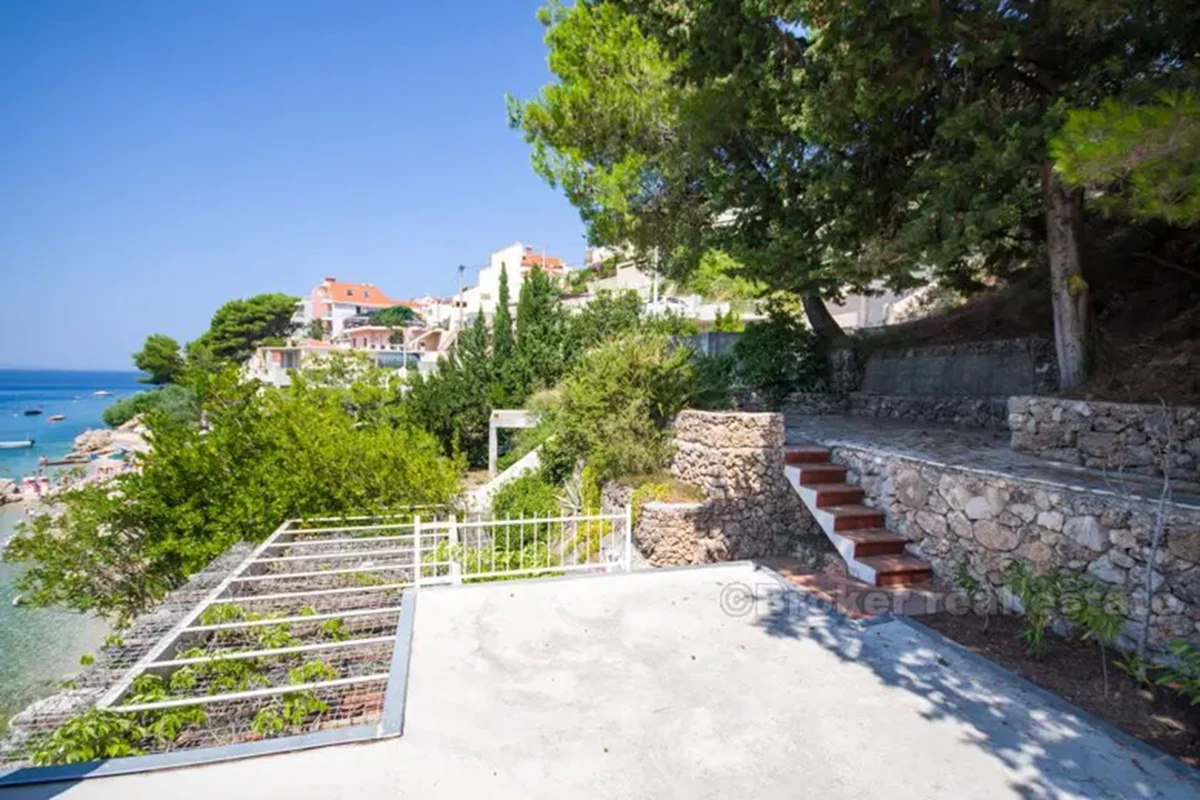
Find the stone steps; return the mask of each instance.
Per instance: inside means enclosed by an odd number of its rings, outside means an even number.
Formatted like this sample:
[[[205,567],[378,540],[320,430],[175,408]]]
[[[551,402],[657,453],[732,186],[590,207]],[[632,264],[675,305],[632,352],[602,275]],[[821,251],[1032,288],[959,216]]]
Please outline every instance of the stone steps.
[[[865,493],[862,488],[845,483],[847,469],[829,463],[829,450],[816,445],[797,445],[785,450],[785,475],[822,529],[841,554],[851,575],[873,586],[903,586],[927,583],[932,575],[929,565],[905,553],[905,537],[886,529],[885,515],[879,510],[863,504]]]

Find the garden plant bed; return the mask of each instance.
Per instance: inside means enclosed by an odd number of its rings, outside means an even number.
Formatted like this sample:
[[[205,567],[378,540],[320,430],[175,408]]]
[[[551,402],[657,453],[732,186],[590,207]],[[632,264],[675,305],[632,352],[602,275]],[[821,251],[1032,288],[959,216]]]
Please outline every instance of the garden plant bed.
[[[1200,768],[1200,705],[1191,706],[1185,698],[1165,687],[1144,688],[1120,670],[1110,655],[1109,666],[1109,693],[1105,696],[1102,669],[1096,645],[1047,634],[1045,653],[1039,658],[1032,658],[1017,635],[1022,623],[1019,617],[1008,615],[992,615],[986,631],[982,630],[983,618],[973,614],[964,615],[942,613],[921,617],[920,621],[971,651],[1000,665],[1149,745],[1173,756],[1189,766]]]

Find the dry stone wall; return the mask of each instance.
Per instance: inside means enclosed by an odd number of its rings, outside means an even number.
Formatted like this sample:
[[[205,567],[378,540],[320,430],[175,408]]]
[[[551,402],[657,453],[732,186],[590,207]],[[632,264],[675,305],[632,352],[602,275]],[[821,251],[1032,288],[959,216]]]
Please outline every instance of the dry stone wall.
[[[1200,480],[1200,408],[1115,403],[1032,396],[1015,396],[1008,399],[1008,423],[1012,449],[1052,460],[1112,471],[1124,471],[1161,475],[1165,457],[1173,477],[1194,481]]]
[[[707,499],[699,503],[645,503],[634,531],[635,542],[649,562],[657,566],[703,563],[795,554],[809,561],[818,561],[827,550],[827,542],[784,476],[784,423],[782,414],[684,411],[677,416],[674,425],[676,451],[669,468],[674,478],[701,488]],[[607,508],[620,508],[633,492],[610,483],[604,490],[603,499]]]
[[[1021,559],[1039,570],[1068,569],[1123,588],[1129,601],[1124,643],[1134,642],[1144,620],[1147,571],[1152,585],[1150,626],[1151,642],[1160,649],[1171,639],[1184,638],[1200,645],[1200,508],[1172,504],[1166,507],[1164,539],[1151,567],[1150,544],[1155,508],[1152,501],[1076,487],[1050,484],[937,465],[859,448],[834,446],[831,460],[848,468],[848,480],[860,484],[885,514],[890,527],[909,539],[909,550],[930,563],[939,581],[951,582],[959,565],[965,563],[974,575],[1002,587],[1002,573],[1011,561]]]

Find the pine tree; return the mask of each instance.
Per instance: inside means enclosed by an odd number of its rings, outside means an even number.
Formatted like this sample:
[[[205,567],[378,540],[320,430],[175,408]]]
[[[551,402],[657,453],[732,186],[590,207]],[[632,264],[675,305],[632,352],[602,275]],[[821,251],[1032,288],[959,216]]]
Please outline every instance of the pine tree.
[[[506,267],[501,267],[498,303],[492,326],[492,361],[493,377],[492,398],[494,407],[502,407],[508,405],[513,394],[512,358],[514,349],[514,337],[512,316],[509,308],[510,294]]]
[[[533,267],[522,285],[518,302],[513,374],[516,378],[514,385],[514,400],[522,401],[535,389],[553,386],[562,375],[565,364],[564,355],[565,317],[559,301],[558,291],[548,277],[537,267]]]

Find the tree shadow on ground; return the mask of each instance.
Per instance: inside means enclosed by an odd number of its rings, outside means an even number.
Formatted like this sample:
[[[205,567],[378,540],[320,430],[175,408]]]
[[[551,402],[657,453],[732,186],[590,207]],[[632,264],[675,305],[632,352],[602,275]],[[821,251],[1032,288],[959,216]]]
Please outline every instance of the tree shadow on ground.
[[[1070,796],[1140,798],[1200,798],[1200,775],[1177,761],[1134,740],[994,664],[965,651],[929,629],[901,618],[883,617],[864,622],[851,620],[837,613],[828,602],[787,585],[782,579],[764,568],[764,581],[754,585],[754,624],[770,637],[813,641],[847,663],[870,670],[882,684],[912,693],[924,701],[918,716],[929,722],[951,721],[966,726],[964,741],[986,752],[1011,771],[1009,785],[1015,795],[1032,799]]]

